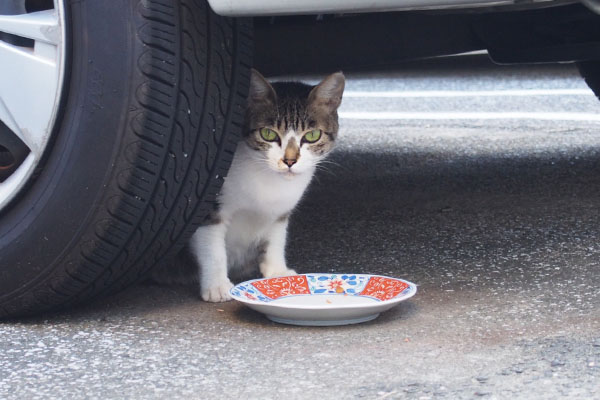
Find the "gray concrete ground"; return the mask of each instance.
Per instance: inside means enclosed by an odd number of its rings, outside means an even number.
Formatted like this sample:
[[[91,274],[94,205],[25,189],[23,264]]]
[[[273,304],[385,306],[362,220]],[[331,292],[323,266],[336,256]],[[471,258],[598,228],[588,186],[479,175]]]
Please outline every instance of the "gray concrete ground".
[[[536,112],[536,118],[507,114],[501,119],[474,119],[428,120],[417,114],[390,120],[343,119],[338,151],[317,178],[293,219],[290,231],[289,264],[302,272],[327,271],[376,273],[405,278],[419,284],[419,294],[371,322],[355,326],[315,328],[278,325],[236,303],[210,304],[200,302],[193,288],[140,285],[118,295],[74,311],[0,326],[0,399],[97,398],[298,399],[311,398],[422,399],[507,399],[600,398],[600,123],[589,116],[600,112],[600,102],[584,91],[585,85],[572,66],[522,67],[496,67],[477,59],[413,64],[398,72],[349,74],[348,91],[370,91],[583,89],[581,94],[541,94],[391,98],[347,97],[341,111],[350,112]],[[575,113],[560,117],[559,112]]]

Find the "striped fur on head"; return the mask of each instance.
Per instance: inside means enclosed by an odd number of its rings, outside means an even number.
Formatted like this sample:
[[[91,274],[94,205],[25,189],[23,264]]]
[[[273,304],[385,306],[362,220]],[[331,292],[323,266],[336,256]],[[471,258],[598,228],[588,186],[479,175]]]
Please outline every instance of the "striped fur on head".
[[[252,70],[250,89],[245,125],[245,141],[253,149],[264,154],[274,169],[280,172],[301,172],[309,167],[300,163],[317,162],[332,149],[339,130],[337,110],[341,102],[345,81],[344,75],[339,72],[330,75],[317,85],[313,86],[298,82],[278,82],[271,84],[257,71]],[[262,128],[267,128],[276,132],[278,136],[275,141],[266,141],[261,135]],[[320,139],[310,144],[303,135],[315,130],[321,130]],[[290,165],[284,161],[294,159],[297,165]]]

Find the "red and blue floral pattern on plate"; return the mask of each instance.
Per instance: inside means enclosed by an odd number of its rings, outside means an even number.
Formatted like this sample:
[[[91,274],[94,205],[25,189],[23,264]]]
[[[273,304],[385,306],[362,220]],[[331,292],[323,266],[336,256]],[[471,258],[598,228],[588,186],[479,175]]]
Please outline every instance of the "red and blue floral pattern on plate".
[[[236,285],[230,292],[235,296],[262,302],[269,302],[283,297],[303,295],[341,295],[364,296],[381,301],[389,300],[414,289],[407,283],[399,279],[361,274],[306,274],[284,277],[255,280]]]
[[[379,301],[389,300],[397,296],[405,290],[409,288],[410,285],[400,280],[385,277],[373,276],[369,280],[364,290],[359,293],[363,296],[367,296],[381,300]]]
[[[240,297],[244,297],[250,300],[252,300],[267,303],[273,300],[265,296],[255,287],[249,282],[244,282],[246,283],[241,283],[233,287],[230,291],[233,296]]]
[[[266,279],[253,282],[252,285],[268,298],[273,299],[294,295],[306,295],[311,294],[307,281],[307,277],[304,275],[293,275],[295,276],[290,276]]]
[[[369,279],[369,275],[331,274],[306,274],[312,294],[350,294],[354,295],[361,292],[366,285]]]

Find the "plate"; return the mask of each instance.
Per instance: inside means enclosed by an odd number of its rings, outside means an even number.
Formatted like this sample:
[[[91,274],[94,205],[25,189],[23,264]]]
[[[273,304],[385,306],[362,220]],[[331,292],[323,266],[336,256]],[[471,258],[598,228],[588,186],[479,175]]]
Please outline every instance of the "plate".
[[[345,325],[364,322],[374,319],[381,313],[416,294],[417,289],[416,285],[405,280],[378,275],[360,274],[334,274],[310,273],[291,276],[251,280],[236,285],[229,291],[233,298],[249,307],[266,315],[270,320],[286,324],[316,326]]]

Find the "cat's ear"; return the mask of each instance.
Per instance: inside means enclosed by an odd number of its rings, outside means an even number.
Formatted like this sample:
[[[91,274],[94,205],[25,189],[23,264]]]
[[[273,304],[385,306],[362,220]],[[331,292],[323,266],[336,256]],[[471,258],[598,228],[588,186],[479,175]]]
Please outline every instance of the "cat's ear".
[[[314,107],[324,108],[329,112],[333,112],[340,106],[345,85],[345,78],[342,72],[336,72],[326,77],[323,81],[313,88],[309,95],[309,104]]]
[[[275,92],[273,88],[270,84],[259,72],[254,69],[251,69],[251,76],[250,81],[249,94],[248,98],[249,102],[256,104],[259,103],[265,103],[275,105],[277,102],[277,97]]]

